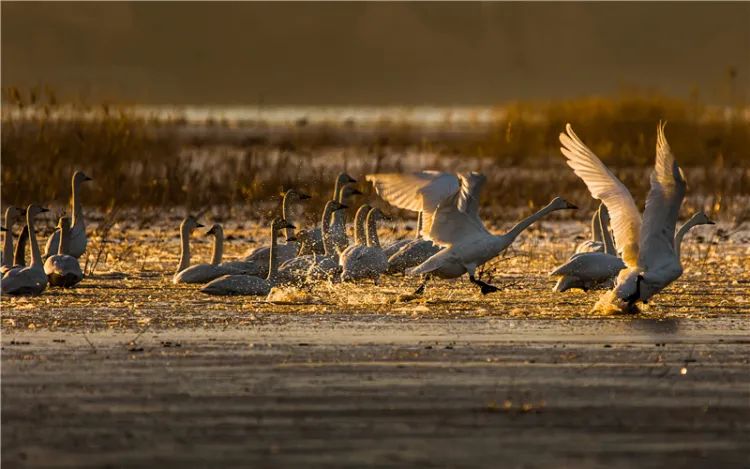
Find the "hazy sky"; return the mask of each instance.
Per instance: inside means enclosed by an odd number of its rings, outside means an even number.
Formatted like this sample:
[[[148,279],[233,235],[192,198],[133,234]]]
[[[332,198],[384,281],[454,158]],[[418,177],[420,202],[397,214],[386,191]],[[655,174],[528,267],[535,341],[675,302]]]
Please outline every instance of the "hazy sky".
[[[13,3],[2,1],[2,85],[49,84],[58,91],[98,99],[157,104],[326,104],[345,105],[426,104],[447,105],[496,104],[515,99],[566,97],[610,93],[632,87],[686,97],[695,88],[706,102],[725,102],[729,94],[729,67],[737,69],[735,89],[747,97],[750,86],[750,3],[226,3]]]

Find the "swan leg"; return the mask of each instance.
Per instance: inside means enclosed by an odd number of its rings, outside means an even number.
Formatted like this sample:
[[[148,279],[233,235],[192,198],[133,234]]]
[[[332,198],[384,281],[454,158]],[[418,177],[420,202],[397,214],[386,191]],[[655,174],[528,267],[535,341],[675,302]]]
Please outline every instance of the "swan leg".
[[[474,275],[470,275],[469,280],[476,285],[480,286],[481,292],[484,295],[495,292],[499,291],[499,288],[476,279]]]
[[[423,275],[422,278],[422,282],[421,284],[413,293],[414,296],[418,296],[424,294],[428,280],[429,280],[429,275]]]

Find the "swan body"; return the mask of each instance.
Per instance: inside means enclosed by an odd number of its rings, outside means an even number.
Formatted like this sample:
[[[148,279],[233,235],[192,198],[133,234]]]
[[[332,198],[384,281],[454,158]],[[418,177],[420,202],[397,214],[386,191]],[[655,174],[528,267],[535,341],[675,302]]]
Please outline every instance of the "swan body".
[[[355,244],[347,247],[339,254],[330,232],[324,232],[324,255],[315,257],[307,272],[307,277],[313,280],[337,280],[342,272],[342,268],[339,260],[351,252],[366,246],[365,226],[367,216],[371,208],[368,204],[362,204],[355,215]]]
[[[86,249],[88,240],[86,235],[84,215],[80,198],[80,185],[84,182],[93,180],[81,171],[77,171],[73,174],[72,181],[72,198],[71,202],[72,214],[72,225],[70,233],[70,243],[68,253],[74,257],[79,258],[83,255]],[[58,228],[48,239],[45,250],[45,258],[58,252],[59,248],[60,232]]]
[[[278,284],[278,259],[276,255],[277,232],[282,229],[294,229],[294,226],[282,219],[275,219],[272,223],[271,229],[272,233],[271,238],[271,249],[268,274],[266,278],[249,275],[239,274],[230,274],[222,276],[206,284],[200,291],[207,294],[227,296],[231,295],[264,296],[268,295],[272,287]]]
[[[383,217],[382,212],[377,208],[373,208],[368,211],[366,222],[366,228],[367,244],[358,246],[349,251],[344,251],[341,255],[339,262],[342,268],[341,281],[354,281],[368,278],[377,280],[379,276],[387,271],[388,265],[388,260],[380,245],[377,230],[377,220]]]
[[[44,265],[44,271],[47,276],[49,285],[67,288],[71,288],[83,279],[83,274],[77,258],[66,254],[69,244],[69,238],[71,223],[70,217],[61,217],[59,221],[58,228],[61,234],[58,253],[47,258]]]
[[[30,266],[9,270],[2,278],[0,285],[0,289],[3,294],[16,295],[37,295],[42,293],[46,289],[48,281],[47,276],[45,273],[42,259],[34,228],[34,219],[37,215],[48,211],[47,209],[36,205],[30,205],[26,211],[27,225],[29,228],[29,239],[31,246],[32,261]]]
[[[423,217],[421,211],[418,216],[417,231],[417,238],[409,241],[396,251],[391,254],[384,250],[388,258],[388,273],[394,274],[397,273],[403,273],[408,269],[415,267],[419,265],[440,251],[440,247],[435,245],[432,241],[423,239],[422,235]]]
[[[346,233],[346,217],[344,212],[334,212],[330,221],[328,232],[333,238],[335,249],[341,251],[347,247],[349,242]],[[300,254],[325,254],[325,242],[322,227],[308,230],[305,233],[305,238],[307,242]],[[333,199],[346,206],[350,206],[351,197],[355,195],[361,195],[361,192],[348,183],[341,183],[338,191],[338,195]],[[343,172],[339,177],[346,176]],[[349,178],[352,182],[357,182],[353,179]]]
[[[509,246],[523,230],[550,212],[576,207],[561,198],[557,198],[541,210],[522,221],[507,233],[499,236],[492,235],[485,227],[478,214],[479,200],[486,178],[479,173],[454,174],[431,171],[409,174],[375,174],[366,176],[371,181],[379,195],[396,207],[414,211],[422,211],[425,229],[424,238],[444,248],[417,266],[405,271],[409,275],[428,274],[444,278],[456,278],[468,273],[470,281],[481,288],[482,293],[497,292],[497,288],[475,279],[475,274],[477,267],[494,258]]]
[[[400,250],[400,249],[414,241],[413,239],[401,239],[403,240],[398,240],[391,243],[386,247],[383,248],[383,251],[387,258],[390,258],[394,254]]]
[[[600,252],[586,252],[573,255],[566,263],[551,272],[549,276],[561,276],[553,290],[561,293],[572,288],[579,288],[585,291],[600,288],[611,288],[614,279],[619,272],[626,267],[624,262],[616,255]]]
[[[25,215],[25,210],[18,207],[11,206],[6,209],[5,216],[5,224],[3,228],[5,232],[2,253],[2,262],[0,262],[0,273],[4,275],[9,270],[14,267],[13,234],[13,227],[18,220]]]
[[[632,196],[624,185],[574,133],[569,123],[566,127],[566,132],[560,134],[561,150],[568,164],[587,186],[593,197],[602,200],[609,210],[616,245],[626,268],[620,271],[611,294],[601,300],[598,307],[612,308],[624,312],[635,311],[636,302],[647,303],[651,298],[681,276],[683,270],[674,245],[675,228],[680,208],[686,192],[686,184],[682,171],[676,161],[664,134],[664,126],[661,122],[657,128],[656,157],[650,180],[651,187],[646,202],[642,220]]]

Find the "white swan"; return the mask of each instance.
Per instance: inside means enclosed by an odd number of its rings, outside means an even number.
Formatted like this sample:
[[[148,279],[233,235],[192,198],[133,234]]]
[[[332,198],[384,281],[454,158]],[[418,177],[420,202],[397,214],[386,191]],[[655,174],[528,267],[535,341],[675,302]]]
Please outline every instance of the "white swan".
[[[71,201],[72,211],[72,222],[69,255],[79,258],[84,254],[87,244],[87,239],[84,216],[80,196],[80,185],[84,182],[93,180],[81,171],[77,171],[73,174],[72,181],[72,197]],[[49,238],[46,245],[44,258],[58,253],[60,232],[58,228]]]
[[[280,264],[297,256],[300,249],[300,245],[295,239],[294,230],[290,229],[286,229],[286,243],[277,245],[277,253]],[[310,196],[290,188],[283,194],[282,205],[282,218],[292,223],[292,203],[298,201],[310,199]],[[251,275],[260,275],[264,277],[267,275],[267,269],[269,264],[270,246],[263,246],[253,249],[243,260],[256,263],[263,266],[261,271]]]
[[[306,230],[297,237],[305,242],[301,247],[299,255],[324,254],[324,246],[322,233],[320,227],[312,229]],[[341,172],[337,176],[334,186],[333,194],[331,199],[343,204],[348,205],[348,196],[345,202],[342,197],[342,193],[343,188],[350,184],[356,183],[356,180],[346,173]]]
[[[17,295],[34,295],[41,294],[46,288],[48,280],[44,270],[40,249],[37,240],[34,227],[34,219],[37,215],[48,211],[47,209],[33,204],[28,206],[26,211],[27,225],[29,228],[29,239],[31,246],[31,255],[32,261],[30,266],[16,269],[12,269],[3,276],[0,285],[0,289],[4,294]]]
[[[677,258],[680,259],[681,255],[681,245],[684,237],[691,228],[700,225],[712,225],[716,224],[702,211],[696,213],[680,227],[674,239],[674,247]]]
[[[173,277],[173,283],[187,283],[180,274],[190,266],[190,260],[191,256],[189,239],[191,234],[196,228],[203,227],[194,216],[189,215],[180,223],[180,244],[181,242],[180,259],[176,271]]]
[[[68,217],[60,217],[58,225],[60,232],[60,239],[58,253],[47,258],[44,265],[44,271],[47,276],[49,284],[53,286],[68,288],[72,287],[80,282],[84,276],[77,258],[66,254],[70,240],[71,219]]]
[[[269,258],[254,262],[252,261],[239,260],[222,262],[223,255],[224,237],[223,228],[221,224],[214,224],[206,234],[213,235],[215,239],[213,248],[211,265],[216,266],[216,271],[221,273],[212,279],[222,275],[231,274],[242,274],[259,276],[263,276],[267,275],[268,264]]]
[[[366,223],[366,229],[367,245],[358,247],[342,254],[339,262],[342,268],[341,281],[354,281],[369,278],[377,281],[380,275],[386,272],[388,265],[388,260],[380,245],[377,230],[377,220],[384,218],[380,209],[376,208],[372,208],[367,214]]]
[[[319,254],[309,254],[299,256],[285,262],[280,266],[278,277],[282,283],[297,283],[305,281],[310,267],[314,265]],[[324,237],[324,252],[323,256],[332,256],[336,254],[335,246],[332,243],[330,236],[330,226],[332,214],[339,210],[345,209],[348,207],[336,201],[332,200],[327,202],[324,208],[321,221],[321,232],[326,234]]]
[[[352,251],[367,247],[366,226],[367,216],[371,208],[368,204],[363,204],[358,210],[355,215],[355,244],[348,246],[340,255],[337,251],[331,235],[324,232],[324,239],[325,255],[316,257],[307,272],[307,278],[314,280],[334,280],[338,278],[342,271],[340,263],[340,259],[348,255]]]
[[[6,210],[3,230],[7,232],[6,233],[4,238],[2,254],[2,260],[0,263],[0,274],[3,274],[9,270],[14,266],[13,235],[13,228],[16,222],[25,215],[25,210],[21,208],[13,206],[9,206]]]
[[[576,254],[590,252],[606,252],[604,232],[604,230],[608,230],[609,220],[608,210],[604,204],[600,204],[599,208],[593,214],[591,222],[592,238],[591,240],[587,240],[578,245],[575,251]],[[611,234],[609,238],[611,240]]]
[[[388,268],[387,272],[391,274],[399,273],[403,273],[408,269],[415,267],[419,265],[440,251],[440,247],[436,245],[430,240],[423,239],[422,232],[423,224],[421,211],[418,218],[417,235],[416,239],[410,241],[388,257]],[[388,255],[387,249],[385,254]]]
[[[657,128],[656,156],[654,168],[650,180],[651,186],[644,211],[643,222],[632,196],[622,183],[576,135],[568,123],[565,132],[560,134],[561,150],[568,164],[587,186],[593,197],[602,200],[609,210],[617,248],[627,268],[620,271],[613,291],[599,302],[598,307],[613,308],[626,312],[633,311],[636,303],[640,301],[645,303],[682,274],[682,268],[674,246],[675,226],[686,189],[686,183],[680,168],[675,160],[664,134],[664,126],[661,122]]]
[[[506,234],[497,236],[491,234],[485,227],[478,215],[480,193],[486,178],[479,173],[457,174],[424,171],[412,174],[373,174],[367,176],[367,180],[372,181],[379,195],[397,207],[414,211],[423,211],[425,231],[425,238],[445,248],[416,267],[406,270],[407,274],[429,274],[444,278],[457,278],[468,272],[470,281],[480,287],[483,295],[499,289],[474,278],[477,267],[494,258],[509,246],[523,230],[548,213],[558,210],[576,208],[562,198],[557,198],[541,210],[520,222]],[[423,291],[424,283],[416,292]]]
[[[271,245],[268,274],[266,278],[248,275],[239,274],[222,276],[210,282],[201,288],[201,292],[213,295],[247,295],[256,296],[261,295],[265,296],[270,292],[271,288],[278,284],[278,258],[276,254],[277,240],[277,233],[279,230],[289,228],[294,230],[294,226],[282,219],[278,218],[272,221],[271,232]]]

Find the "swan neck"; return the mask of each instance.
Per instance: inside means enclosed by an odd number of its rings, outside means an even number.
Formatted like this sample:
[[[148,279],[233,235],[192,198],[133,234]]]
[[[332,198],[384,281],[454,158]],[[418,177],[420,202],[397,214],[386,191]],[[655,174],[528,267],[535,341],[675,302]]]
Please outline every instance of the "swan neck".
[[[7,230],[5,233],[3,248],[3,259],[2,261],[4,266],[9,266],[13,258],[13,236],[12,231],[14,220],[10,213],[11,209],[10,208],[6,211],[5,218],[5,227]]]
[[[268,274],[266,278],[269,282],[273,282],[276,278],[278,273],[278,261],[277,238],[278,235],[276,230],[272,226],[271,231],[271,242],[269,255],[270,261],[269,269]]]
[[[222,230],[216,230],[213,237],[215,237],[213,247],[211,265],[220,265],[223,255],[223,247],[224,239]]]
[[[28,226],[24,225],[19,237],[16,247],[14,256],[13,261],[13,265],[18,266],[26,266],[25,255],[26,247],[29,237],[29,233]]]
[[[421,210],[418,214],[417,224],[416,235],[416,239],[418,239],[422,238],[423,220],[423,213]]]
[[[377,230],[377,223],[375,215],[371,211],[367,218],[367,246],[372,247],[380,247],[380,245]]]
[[[37,240],[34,225],[34,218],[29,209],[27,216],[27,223],[29,234],[29,240],[31,248],[31,266],[34,267],[38,266],[41,267],[42,265],[42,259],[40,249]]]
[[[180,229],[180,237],[181,245],[180,258],[177,270],[178,273],[185,269],[190,265],[190,248],[189,241],[190,231],[187,225],[183,223]]]
[[[605,252],[606,254],[617,255],[615,246],[614,241],[610,232],[609,227],[609,220],[610,220],[607,209],[600,209],[598,220],[600,229],[601,239],[604,245]]]
[[[335,247],[331,238],[330,230],[331,226],[331,215],[336,213],[333,210],[332,204],[329,202],[325,206],[322,218],[321,228],[321,232],[325,255],[332,255],[335,251]]]
[[[83,211],[82,206],[80,199],[80,182],[77,182],[74,177],[72,184],[72,211],[71,226],[85,226]]]
[[[286,220],[291,223],[290,217],[291,213],[289,190],[284,195],[282,201],[282,218]],[[294,232],[292,228],[287,227],[285,230],[286,239],[290,239],[294,237]]]
[[[359,210],[355,216],[355,245],[362,245],[366,244],[367,240],[366,233],[366,224],[368,211],[365,206]]]
[[[63,255],[69,253],[70,231],[70,223],[62,223],[60,229],[60,239],[58,247],[58,255]]]
[[[503,236],[508,242],[508,245],[514,241],[523,231],[547,214],[555,210],[550,204],[541,209],[533,214],[517,223],[512,229]]]
[[[680,228],[675,236],[674,241],[674,249],[677,259],[680,259],[681,249],[681,245],[684,237],[690,229],[697,225],[696,219],[691,219],[684,223]]]
[[[592,237],[594,242],[602,242],[602,229],[600,221],[600,212],[598,209],[593,215],[591,221],[591,227]]]

